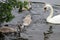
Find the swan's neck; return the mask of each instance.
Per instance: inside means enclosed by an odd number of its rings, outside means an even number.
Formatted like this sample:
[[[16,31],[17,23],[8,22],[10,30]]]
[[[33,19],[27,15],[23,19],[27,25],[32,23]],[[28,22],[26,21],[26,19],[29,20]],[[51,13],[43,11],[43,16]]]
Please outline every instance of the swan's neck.
[[[48,6],[50,9],[50,14],[47,18],[47,21],[51,19],[53,15],[53,10],[52,6]]]

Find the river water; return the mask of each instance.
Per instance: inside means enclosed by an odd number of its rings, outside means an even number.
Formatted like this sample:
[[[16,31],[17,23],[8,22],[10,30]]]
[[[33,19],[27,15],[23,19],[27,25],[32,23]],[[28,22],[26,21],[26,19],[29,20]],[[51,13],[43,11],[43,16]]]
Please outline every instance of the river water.
[[[48,17],[49,13],[50,12],[44,13],[43,10],[44,3],[48,3],[52,5],[54,10],[54,16],[57,15],[59,15],[60,13],[60,3],[59,5],[60,1],[58,0],[29,0],[35,3],[32,3],[32,9],[29,11],[23,11],[22,13],[18,14],[17,15],[18,11],[19,10],[15,9],[12,11],[13,15],[15,15],[15,18],[10,22],[8,23],[13,24],[17,24],[18,20],[20,22],[22,22],[23,18],[28,14],[31,14],[32,18],[32,22],[29,26],[29,27],[25,29],[27,30],[23,33],[21,33],[21,35],[23,38],[27,38],[29,40],[60,40],[60,30],[59,32],[60,28],[60,25],[47,23],[45,19]],[[37,3],[36,4],[36,2],[37,2]]]

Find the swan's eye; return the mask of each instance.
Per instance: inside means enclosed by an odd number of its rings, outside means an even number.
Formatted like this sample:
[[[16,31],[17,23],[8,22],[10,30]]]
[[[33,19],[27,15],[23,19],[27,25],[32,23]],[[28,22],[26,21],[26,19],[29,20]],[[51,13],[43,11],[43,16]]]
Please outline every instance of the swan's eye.
[[[47,10],[47,7],[44,7],[44,12],[48,11]]]
[[[44,6],[44,10],[47,10],[46,6],[45,8]]]

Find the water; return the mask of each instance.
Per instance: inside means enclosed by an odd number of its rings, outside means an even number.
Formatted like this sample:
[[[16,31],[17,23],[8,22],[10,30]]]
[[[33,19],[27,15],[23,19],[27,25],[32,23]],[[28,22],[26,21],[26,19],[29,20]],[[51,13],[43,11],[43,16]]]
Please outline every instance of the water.
[[[33,3],[32,4],[32,10],[30,11],[24,11],[20,14],[16,14],[18,13],[18,10],[16,9],[13,11],[12,12],[14,16],[15,14],[16,18],[15,18],[10,22],[8,23],[13,24],[17,24],[18,20],[20,22],[22,22],[23,18],[28,14],[31,14],[32,18],[32,23],[28,26],[30,27],[26,28],[26,31],[22,33],[21,34],[22,39],[23,38],[27,38],[29,40],[60,40],[60,30],[59,32],[60,28],[60,25],[58,25],[46,23],[46,20],[44,20],[48,17],[49,13],[50,12],[44,13],[43,10],[44,2],[46,2],[52,4],[54,9],[54,16],[59,14],[60,12],[60,7],[59,3],[60,1],[58,0],[51,0],[53,1],[50,0],[38,0],[38,2],[40,1],[40,3]],[[37,0],[29,0],[34,2],[35,1],[36,2]],[[13,39],[8,39],[11,40]]]

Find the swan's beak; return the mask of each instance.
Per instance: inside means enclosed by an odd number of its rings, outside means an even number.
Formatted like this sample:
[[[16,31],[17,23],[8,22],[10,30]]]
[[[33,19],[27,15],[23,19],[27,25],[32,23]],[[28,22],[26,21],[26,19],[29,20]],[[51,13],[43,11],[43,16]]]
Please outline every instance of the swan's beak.
[[[45,6],[44,8],[44,12],[46,12],[47,8]]]

